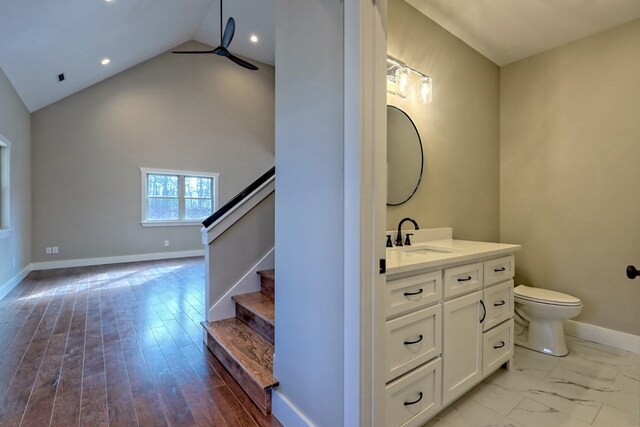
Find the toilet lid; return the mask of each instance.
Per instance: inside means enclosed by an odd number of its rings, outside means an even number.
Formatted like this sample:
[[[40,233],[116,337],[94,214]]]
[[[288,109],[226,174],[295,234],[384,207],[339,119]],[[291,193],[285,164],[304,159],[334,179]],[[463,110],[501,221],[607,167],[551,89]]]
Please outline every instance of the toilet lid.
[[[524,285],[519,285],[514,290],[515,297],[518,298],[535,302],[550,303],[557,305],[563,305],[572,306],[581,305],[580,299],[566,294],[554,291],[526,286]]]

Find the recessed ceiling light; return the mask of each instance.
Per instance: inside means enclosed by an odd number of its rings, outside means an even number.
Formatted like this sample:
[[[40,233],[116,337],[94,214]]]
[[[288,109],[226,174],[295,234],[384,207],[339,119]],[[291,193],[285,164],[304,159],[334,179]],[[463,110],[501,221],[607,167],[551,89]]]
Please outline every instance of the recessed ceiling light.
[[[101,64],[104,65],[108,65],[110,63],[110,59],[109,58],[105,58],[101,60]]]
[[[113,0],[104,0],[107,2],[113,2]]]
[[[250,36],[250,41],[254,43],[257,43],[259,40],[258,36],[254,34]]]

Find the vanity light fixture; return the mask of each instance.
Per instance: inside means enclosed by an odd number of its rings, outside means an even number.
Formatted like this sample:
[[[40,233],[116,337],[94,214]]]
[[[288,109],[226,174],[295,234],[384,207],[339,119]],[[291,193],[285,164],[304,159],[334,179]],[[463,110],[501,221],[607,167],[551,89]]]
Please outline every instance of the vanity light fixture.
[[[398,67],[395,72],[396,92],[397,95],[403,98],[405,98],[410,95],[411,91],[410,84],[410,69],[407,67]]]
[[[429,104],[432,100],[432,85],[431,78],[427,76],[419,78],[419,85],[420,91],[418,97],[418,104]]]
[[[429,104],[432,100],[432,79],[425,74],[407,65],[394,57],[387,55],[387,91],[403,98],[406,98],[415,92],[417,102],[421,104]]]

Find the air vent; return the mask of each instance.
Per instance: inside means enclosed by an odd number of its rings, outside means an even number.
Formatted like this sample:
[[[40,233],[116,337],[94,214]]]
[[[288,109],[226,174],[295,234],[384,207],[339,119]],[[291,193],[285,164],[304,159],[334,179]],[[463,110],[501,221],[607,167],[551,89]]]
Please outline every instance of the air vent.
[[[63,82],[65,80],[65,76],[64,73],[57,75],[57,77],[59,82]]]

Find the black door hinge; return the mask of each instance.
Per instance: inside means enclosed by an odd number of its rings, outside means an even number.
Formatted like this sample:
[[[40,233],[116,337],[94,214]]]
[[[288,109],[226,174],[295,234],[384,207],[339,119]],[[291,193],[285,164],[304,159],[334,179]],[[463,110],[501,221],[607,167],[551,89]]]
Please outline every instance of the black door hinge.
[[[386,272],[386,259],[380,259],[379,262],[380,269],[379,270],[380,274],[385,274]]]

